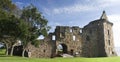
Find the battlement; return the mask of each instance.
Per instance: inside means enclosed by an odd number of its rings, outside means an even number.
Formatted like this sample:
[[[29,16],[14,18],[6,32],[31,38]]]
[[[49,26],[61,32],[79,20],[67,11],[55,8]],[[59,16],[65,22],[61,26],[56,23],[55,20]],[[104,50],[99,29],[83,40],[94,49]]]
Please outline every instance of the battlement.
[[[73,27],[67,26],[56,26],[55,32],[56,31],[60,30],[59,31],[59,32],[63,32],[72,33],[74,32],[75,34],[75,32],[80,33],[82,29],[83,28],[79,28],[79,26],[71,26]]]

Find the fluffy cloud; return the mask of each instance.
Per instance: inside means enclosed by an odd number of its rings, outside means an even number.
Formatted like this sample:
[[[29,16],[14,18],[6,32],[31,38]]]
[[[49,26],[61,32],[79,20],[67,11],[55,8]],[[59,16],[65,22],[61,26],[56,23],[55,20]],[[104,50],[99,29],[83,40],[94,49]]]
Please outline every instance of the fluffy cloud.
[[[85,11],[90,11],[95,9],[95,7],[91,5],[86,5],[78,4],[74,4],[69,6],[58,7],[51,9],[43,8],[44,12],[48,15],[55,14],[53,15],[60,14],[71,14]]]
[[[119,5],[120,0],[95,0],[95,3],[99,5],[99,7],[104,8],[114,6],[120,5],[120,3]]]
[[[20,2],[15,2],[15,4],[22,5],[24,3]]]
[[[97,7],[91,4],[84,4],[78,3],[74,3],[74,4],[67,6],[57,7],[51,8],[53,9],[47,8],[43,8],[44,12],[48,15],[55,14],[53,15],[60,14],[70,14],[82,12],[94,10],[99,10],[95,8],[97,8]]]
[[[73,4],[72,5],[59,7],[54,8],[50,9],[44,8],[45,13],[49,15],[53,14],[57,15],[55,14],[71,14],[81,12],[85,11],[83,12],[87,11],[91,11],[92,10],[93,11],[107,8],[113,6],[115,6],[120,5],[120,3],[119,5],[120,0],[93,0],[95,1],[91,0],[87,0],[86,4],[82,4],[81,1],[77,0],[79,1],[75,1],[77,2]],[[84,0],[83,2],[85,2]]]
[[[120,1],[120,0],[95,0],[101,3],[109,3],[110,4],[111,3],[116,4],[117,2],[117,5]]]
[[[70,13],[80,12],[85,11],[89,11],[94,9],[94,7],[87,5],[75,4],[71,6],[62,7],[60,8],[56,8],[52,10],[54,14],[67,13],[69,14]]]

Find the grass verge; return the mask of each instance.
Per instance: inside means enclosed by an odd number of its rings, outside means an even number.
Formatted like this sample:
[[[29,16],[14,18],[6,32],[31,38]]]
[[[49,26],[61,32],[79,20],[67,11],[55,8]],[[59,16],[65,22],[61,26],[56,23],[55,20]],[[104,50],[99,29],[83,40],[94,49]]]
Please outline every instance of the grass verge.
[[[49,58],[27,58],[17,57],[15,56],[11,57],[3,56],[5,57],[0,57],[0,62],[120,62],[120,57],[110,57],[96,58],[79,58],[81,57],[77,58],[51,58],[53,59]]]
[[[5,54],[5,49],[0,49],[0,62],[120,62],[120,57],[108,57],[94,58],[83,58],[79,57],[75,58],[26,58],[14,56],[7,56],[3,55]]]

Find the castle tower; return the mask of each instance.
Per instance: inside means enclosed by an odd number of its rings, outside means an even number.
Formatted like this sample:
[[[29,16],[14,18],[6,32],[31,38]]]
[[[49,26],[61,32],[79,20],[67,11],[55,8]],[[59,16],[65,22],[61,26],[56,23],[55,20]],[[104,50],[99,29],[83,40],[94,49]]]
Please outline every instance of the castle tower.
[[[84,26],[83,31],[83,36],[84,40],[83,45],[84,49],[83,47],[83,55],[89,57],[99,57],[112,56],[116,55],[115,51],[114,50],[113,35],[113,33],[112,29],[113,23],[109,22],[105,12],[104,10],[103,13],[101,17],[100,18],[100,19],[90,22],[88,25]]]
[[[106,15],[105,11],[103,11],[103,13],[100,19],[100,21],[103,21],[103,32],[100,32],[104,34],[103,38],[104,42],[103,41],[104,45],[106,56],[112,56],[116,55],[115,50],[114,52],[114,47],[113,34],[113,30],[112,29],[113,23],[109,22],[109,21]],[[100,46],[99,45],[99,47],[100,47]],[[102,53],[101,52],[101,54],[102,54]]]

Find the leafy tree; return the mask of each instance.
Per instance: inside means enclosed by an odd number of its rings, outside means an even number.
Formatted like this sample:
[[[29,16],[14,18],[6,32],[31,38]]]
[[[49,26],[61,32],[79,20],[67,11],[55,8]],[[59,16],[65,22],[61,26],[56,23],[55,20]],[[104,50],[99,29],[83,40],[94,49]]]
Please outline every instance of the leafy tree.
[[[22,35],[23,35],[24,32],[25,32],[25,29],[23,29],[27,27],[25,23],[23,23],[23,21],[15,17],[14,15],[11,15],[10,17],[6,17],[6,18],[0,19],[0,38],[4,39],[4,41],[3,42],[6,44],[6,50],[8,49],[7,47],[9,46],[9,47],[11,46],[11,56],[12,56],[13,50],[16,43],[17,42],[17,40],[20,40]],[[6,42],[5,40],[7,40]],[[8,44],[10,44],[8,45]],[[10,46],[9,45],[10,45]]]
[[[9,47],[13,48],[11,50],[11,54],[12,56],[14,45],[15,47],[15,42],[16,44],[18,37],[19,39],[20,34],[20,30],[21,30],[19,26],[20,23],[21,25],[21,21],[17,18],[16,19],[14,11],[18,10],[18,9],[15,4],[12,3],[11,0],[1,0],[0,3],[0,39],[3,40],[1,41],[5,43],[6,47],[6,55],[8,55],[7,51],[8,53],[8,47]]]
[[[29,27],[28,31],[26,33],[25,37],[23,36],[24,37],[23,46],[23,52],[22,56],[24,57],[25,48],[28,46],[28,43],[32,43],[34,45],[35,44],[37,43],[35,43],[37,38],[41,35],[47,36],[47,31],[48,31],[50,27],[48,26],[47,25],[48,22],[41,14],[37,9],[35,6],[31,5],[30,6],[24,7],[21,17],[21,19],[23,19]]]
[[[23,55],[24,57],[24,53],[26,46],[27,48],[28,43],[31,43],[35,45],[39,43],[35,43],[37,42],[36,39],[41,35],[47,36],[47,31],[48,31],[50,27],[48,26],[47,25],[48,22],[41,14],[37,9],[37,8],[32,5],[29,6],[24,8],[22,12],[21,19],[17,18],[14,12],[17,9],[15,5],[13,4],[12,4],[11,0],[1,0],[0,3],[0,40],[5,43],[6,47],[6,54],[9,54],[7,53],[8,51],[8,47],[12,47],[11,52],[11,56],[13,52],[13,49],[17,41],[17,40],[21,40],[23,44]]]
[[[13,1],[9,0],[0,0],[0,9],[10,13],[16,8],[16,5],[11,2]]]

